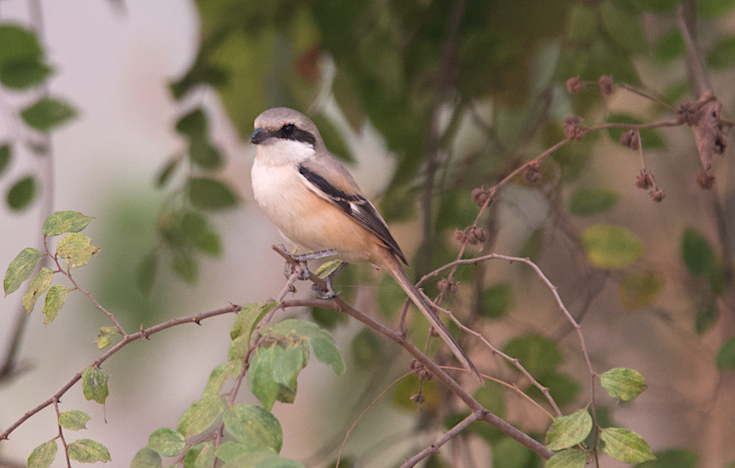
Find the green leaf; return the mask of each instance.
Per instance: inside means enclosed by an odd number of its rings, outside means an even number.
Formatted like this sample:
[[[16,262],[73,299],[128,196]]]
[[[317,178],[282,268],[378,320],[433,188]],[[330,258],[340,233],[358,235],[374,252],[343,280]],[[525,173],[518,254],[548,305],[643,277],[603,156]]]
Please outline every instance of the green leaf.
[[[334,340],[331,336],[327,334],[327,337],[315,337],[310,340],[311,345],[318,360],[323,363],[332,366],[334,371],[337,375],[341,375],[344,370],[344,364],[341,355],[334,342]]]
[[[232,463],[246,455],[252,453],[249,447],[237,442],[231,441],[224,441],[217,450],[216,455],[217,457],[226,463]]]
[[[545,468],[583,468],[586,466],[587,458],[586,454],[580,450],[564,450],[564,451],[557,453],[546,462]]]
[[[609,395],[614,398],[618,398],[623,401],[628,401],[634,399],[647,388],[644,377],[638,372],[632,369],[619,367],[609,370],[600,376],[602,386],[607,389]]]
[[[174,260],[172,267],[175,273],[188,284],[193,284],[197,281],[198,275],[198,265],[196,261],[193,257],[179,253]]]
[[[220,365],[213,369],[209,377],[203,393],[203,397],[218,396],[224,385],[228,379],[237,377],[242,368],[243,362],[239,360],[233,360]]]
[[[497,416],[503,418],[506,414],[506,400],[505,387],[494,382],[489,382],[478,388],[472,396],[487,409]]]
[[[183,159],[182,155],[175,155],[169,159],[157,175],[155,184],[156,188],[163,188],[170,180]]]
[[[160,455],[152,450],[146,447],[144,447],[138,451],[132,461],[131,460],[130,468],[163,468],[162,460]]]
[[[188,182],[187,189],[189,199],[193,206],[202,210],[220,210],[234,208],[237,204],[237,197],[229,187],[219,180],[208,178],[190,178]]]
[[[36,179],[32,176],[27,176],[15,182],[8,192],[6,198],[7,203],[10,208],[17,211],[27,208],[36,196],[37,188]]]
[[[99,461],[105,462],[112,461],[108,449],[103,445],[90,439],[80,439],[69,444],[68,449],[69,458],[84,463],[93,463]]]
[[[191,211],[185,213],[181,220],[181,228],[184,235],[202,252],[208,255],[216,256],[221,254],[221,242],[219,234],[211,230],[206,219],[201,213]]]
[[[304,465],[300,462],[295,460],[285,459],[278,456],[271,456],[267,457],[255,465],[255,468],[304,468]]]
[[[43,235],[47,237],[57,236],[66,233],[77,233],[83,230],[94,218],[86,216],[79,212],[73,211],[60,211],[52,214],[45,220],[43,227]]]
[[[155,252],[151,252],[144,257],[139,264],[136,273],[136,282],[138,287],[145,295],[149,295],[152,289],[157,268],[157,256]]]
[[[59,311],[63,306],[67,297],[69,290],[65,285],[56,285],[50,288],[46,296],[43,312],[45,316],[44,323],[45,326],[54,321]]]
[[[557,366],[562,362],[563,358],[555,343],[551,340],[537,334],[529,334],[512,338],[503,348],[503,352],[513,358],[519,359],[521,364],[528,372],[537,377],[544,374],[555,372]],[[509,364],[514,371],[520,372],[514,365]]]
[[[501,283],[490,287],[484,290],[481,295],[480,302],[480,314],[484,317],[493,318],[497,318],[508,312],[513,306],[513,291],[511,285],[506,283]]]
[[[648,306],[663,293],[665,282],[664,273],[653,271],[637,274],[626,275],[620,282],[618,294],[621,305],[627,310],[631,311]]]
[[[492,467],[517,468],[524,468],[534,466],[534,459],[531,452],[518,442],[508,437],[503,437],[492,443]]]
[[[91,419],[90,416],[83,412],[78,410],[72,410],[63,412],[59,416],[59,425],[66,429],[73,430],[77,430],[86,429],[86,423]]]
[[[28,468],[48,468],[53,462],[58,448],[56,440],[50,440],[36,447],[28,457]]]
[[[551,394],[554,398],[556,402],[560,406],[575,400],[580,390],[580,385],[578,381],[568,374],[555,372],[541,376],[537,379],[540,384],[548,388]],[[538,401],[547,402],[546,396],[536,386],[529,384],[524,390],[525,393]]]
[[[113,326],[107,327],[101,327],[100,332],[98,336],[93,342],[98,345],[98,349],[103,349],[111,345],[111,337],[119,333],[118,329]]]
[[[57,256],[65,260],[67,268],[75,268],[81,266],[86,265],[91,257],[100,251],[99,248],[90,244],[91,239],[85,235],[77,233],[70,233],[60,240],[57,246]]]
[[[238,337],[243,336],[250,337],[255,327],[269,311],[281,303],[272,301],[266,301],[262,302],[249,304],[243,307],[234,321],[230,331],[230,335],[233,340]]]
[[[108,377],[99,367],[89,367],[82,372],[82,383],[84,395],[87,400],[93,400],[100,404],[104,404],[106,399],[109,394],[109,390],[107,384]]]
[[[588,260],[592,265],[598,268],[613,269],[627,267],[637,260],[643,253],[643,246],[639,238],[625,227],[602,224],[597,224],[586,229],[583,234],[582,241]]]
[[[591,41],[597,34],[599,27],[597,13],[594,8],[581,4],[575,4],[570,8],[569,13],[568,27],[567,34],[570,39],[578,41]]]
[[[646,44],[648,44],[642,27],[640,23],[640,15],[636,12],[631,12],[621,8],[617,8],[611,0],[607,0],[600,6],[600,12],[603,26],[606,31],[618,44],[631,53],[642,53],[646,51]]]
[[[204,444],[200,444],[188,450],[184,458],[184,468],[211,468],[214,460],[215,451],[213,443],[209,442]]]
[[[11,152],[12,146],[9,144],[2,144],[0,147],[0,176],[1,176],[10,163],[12,155],[12,150]]]
[[[193,165],[201,169],[208,170],[213,170],[222,166],[223,162],[223,158],[219,149],[206,139],[202,138],[195,138],[190,141],[188,154],[191,162]]]
[[[660,63],[668,63],[679,57],[684,55],[686,48],[681,33],[677,30],[673,30],[661,35],[656,44],[655,60]]]
[[[186,438],[196,435],[201,433],[214,423],[226,408],[226,400],[218,396],[207,396],[197,401],[189,408],[185,412],[180,419],[178,425],[178,431]]]
[[[556,451],[572,447],[584,441],[590,432],[593,424],[592,418],[586,409],[581,409],[570,415],[556,417],[546,434],[547,448],[551,450]]]
[[[716,368],[719,370],[735,370],[735,336],[728,339],[722,346],[718,352],[716,359]]]
[[[5,23],[0,26],[0,44],[4,44],[0,51],[0,64],[3,64],[15,61],[32,60],[39,60],[42,56],[43,51],[40,43],[37,37],[33,31],[18,24],[13,24]]]
[[[247,375],[248,383],[250,390],[259,400],[266,410],[270,410],[273,406],[278,396],[281,386],[273,380],[273,374],[275,355],[275,349],[280,347],[276,345],[269,348],[259,348],[253,353]]]
[[[582,188],[575,191],[570,202],[570,213],[575,215],[584,216],[588,216],[602,213],[614,207],[617,202],[620,195],[617,191],[604,189]]]
[[[305,354],[303,349],[304,343],[296,345],[290,345],[285,349],[279,346],[273,346],[274,355],[273,378],[275,382],[288,388],[295,392],[297,388],[297,379],[300,372],[306,364],[305,359]]]
[[[271,450],[279,454],[283,443],[283,433],[280,423],[272,414],[261,407],[249,404],[236,404],[226,410],[223,417],[225,428],[230,434],[245,445],[253,452],[265,450]]]
[[[706,304],[703,310],[700,310],[697,314],[695,318],[695,330],[697,334],[701,336],[712,328],[717,321],[718,317],[718,312],[717,307],[713,304]]]
[[[712,50],[708,53],[706,58],[708,66],[716,70],[719,69],[723,69],[732,66],[735,62],[735,37],[728,37],[721,39],[717,42]]]
[[[32,60],[21,60],[17,61],[11,61],[0,64],[0,81],[6,88],[16,90],[22,90],[42,84],[53,72],[52,68],[38,61]]]
[[[159,428],[150,435],[147,447],[163,456],[177,456],[185,450],[186,442],[181,433],[169,428]]]
[[[37,264],[41,261],[42,255],[39,251],[33,248],[25,248],[9,265],[4,278],[4,289],[5,295],[11,294],[19,288],[22,283],[30,277]]]
[[[634,432],[625,429],[613,427],[602,429],[601,434],[601,438],[605,443],[604,452],[616,460],[626,463],[635,463],[657,459],[651,452],[650,447],[641,436]]]
[[[54,272],[50,269],[46,267],[42,267],[38,273],[30,279],[28,291],[24,297],[22,302],[24,307],[29,314],[32,310],[38,297],[49,288]]]
[[[177,132],[191,139],[204,138],[208,132],[208,123],[206,115],[201,108],[197,108],[179,119],[175,126]]]
[[[686,228],[681,239],[681,253],[683,262],[689,271],[696,276],[704,276],[708,274],[712,271],[715,261],[715,257],[714,252],[708,240],[694,228]]]
[[[41,132],[46,132],[62,125],[77,115],[76,111],[71,105],[64,101],[59,99],[45,97],[21,111],[21,116],[27,125]]]
[[[657,451],[655,454],[656,459],[638,464],[635,468],[697,468],[698,464],[699,454],[693,451],[678,449],[668,449],[670,450]]]

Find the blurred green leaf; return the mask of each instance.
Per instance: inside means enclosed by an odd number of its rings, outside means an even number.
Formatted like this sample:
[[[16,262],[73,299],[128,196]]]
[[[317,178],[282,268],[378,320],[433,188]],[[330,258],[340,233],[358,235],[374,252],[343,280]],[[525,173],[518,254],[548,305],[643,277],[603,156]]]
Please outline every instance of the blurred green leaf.
[[[93,400],[100,404],[104,404],[109,392],[107,384],[108,377],[100,368],[92,366],[84,370],[81,377],[84,396],[88,400]]]
[[[59,425],[66,429],[73,430],[77,430],[86,429],[86,423],[91,419],[90,416],[83,412],[78,410],[71,410],[60,413],[59,418]]]
[[[368,328],[363,328],[352,340],[350,348],[352,357],[358,368],[366,369],[371,367],[379,362],[379,357],[381,353],[381,345],[380,341],[374,332]]]
[[[9,144],[0,144],[0,177],[9,165],[12,157],[12,146]]]
[[[669,449],[666,450],[654,452],[657,459],[640,463],[634,468],[698,468],[699,453],[693,451],[680,449]]]
[[[497,318],[507,313],[513,306],[513,291],[511,285],[506,283],[497,284],[485,289],[481,294],[481,298],[479,303],[480,307],[479,312],[484,317],[493,318]]]
[[[587,458],[586,454],[581,450],[565,450],[556,454],[547,461],[545,468],[583,468],[586,466]]]
[[[537,379],[540,384],[548,388],[552,396],[556,402],[560,406],[575,400],[580,391],[580,383],[568,374],[554,372],[541,376]],[[527,395],[539,401],[547,401],[546,396],[535,386],[529,384],[524,390]]]
[[[634,399],[647,388],[644,378],[641,374],[633,369],[619,367],[610,370],[602,374],[600,378],[602,386],[607,390],[609,395],[614,398],[618,398],[623,401],[628,401]]]
[[[688,81],[684,80],[680,80],[672,83],[667,86],[661,96],[661,100],[666,103],[670,105],[675,106],[681,101],[689,94],[689,85]]]
[[[605,189],[585,188],[580,188],[573,193],[570,202],[570,210],[571,214],[582,216],[589,216],[605,212],[615,206],[620,195],[617,191]]]
[[[207,396],[197,401],[188,408],[179,420],[178,425],[178,430],[185,438],[189,438],[193,436],[201,433],[211,426],[220,416],[224,411],[226,407],[226,400],[218,396]]]
[[[271,450],[279,454],[283,444],[283,433],[280,423],[271,413],[260,407],[249,404],[236,404],[226,410],[223,417],[225,428],[230,434],[254,452],[265,450]]]
[[[597,224],[588,228],[583,232],[582,241],[588,261],[597,268],[614,269],[627,267],[637,260],[643,253],[643,246],[639,238],[627,228],[602,224]]]
[[[189,149],[188,152],[190,160],[195,167],[206,170],[212,170],[220,168],[223,163],[223,157],[219,149],[208,140],[201,137],[190,139]]]
[[[37,188],[36,178],[32,176],[27,176],[15,182],[8,192],[6,198],[7,203],[10,208],[17,211],[22,210],[28,207],[36,196]]]
[[[176,123],[175,128],[177,132],[191,139],[203,139],[208,133],[208,124],[207,117],[202,108],[197,108],[182,117]]]
[[[144,257],[140,262],[136,271],[136,282],[138,287],[145,295],[149,295],[151,291],[155,277],[157,266],[157,256],[155,252],[151,252]]]
[[[89,439],[80,439],[69,444],[67,453],[70,459],[85,463],[93,463],[99,461],[106,462],[111,461],[110,453],[104,445]]]
[[[653,460],[656,458],[651,452],[650,447],[641,436],[634,432],[623,428],[603,428],[600,435],[605,444],[604,452],[613,458],[624,463],[633,463]]]
[[[568,28],[567,35],[572,40],[588,42],[594,39],[598,32],[598,16],[596,10],[589,6],[581,4],[575,4],[569,11]]]
[[[220,210],[234,208],[237,204],[237,198],[234,192],[226,185],[221,181],[209,178],[190,178],[188,182],[187,190],[190,202],[195,207],[202,210]]]
[[[0,27],[0,44],[4,44],[0,51],[0,65],[15,61],[38,61],[42,56],[43,51],[40,43],[37,37],[33,31],[19,24],[4,23]]]
[[[175,171],[180,164],[183,159],[182,155],[177,155],[170,158],[167,162],[162,168],[156,177],[155,186],[160,189],[164,187],[169,181],[172,177]]]
[[[704,17],[720,17],[729,12],[735,5],[735,0],[699,0],[696,5],[697,7],[697,15]]]
[[[504,418],[506,414],[506,388],[502,385],[488,380],[483,386],[476,389],[473,395],[474,398],[487,409],[497,416]]]
[[[47,97],[43,97],[35,103],[21,111],[21,116],[27,125],[41,132],[46,132],[62,125],[77,115],[77,111],[68,103],[60,99]]]
[[[716,357],[716,366],[718,370],[735,370],[735,337],[731,337],[720,348]]]
[[[211,230],[206,218],[200,212],[187,211],[181,219],[181,229],[184,235],[203,253],[213,256],[217,256],[221,254],[221,242],[219,234]]]
[[[593,424],[592,417],[586,409],[581,409],[570,415],[556,417],[546,434],[547,449],[557,451],[575,446],[585,440],[592,428]]]
[[[731,66],[735,64],[735,37],[725,37],[720,39],[709,52],[706,57],[707,65],[711,68],[717,70],[723,69]]]
[[[130,468],[163,468],[161,456],[157,453],[146,447],[145,447],[137,452],[130,464]]]
[[[192,284],[196,283],[198,276],[198,265],[195,259],[190,256],[177,253],[172,265],[173,271],[188,284]]]
[[[20,61],[11,61],[0,63],[0,81],[6,88],[14,90],[22,90],[42,84],[53,72],[52,68],[40,62],[33,60],[24,60]]]
[[[4,279],[4,291],[6,296],[17,290],[24,281],[30,278],[35,268],[41,260],[42,255],[37,249],[31,248],[25,248],[22,252],[18,254],[8,267]]]
[[[691,274],[698,276],[705,276],[711,272],[715,261],[715,255],[710,243],[701,233],[694,228],[686,228],[681,239],[681,253],[683,262]]]
[[[622,47],[631,53],[644,53],[646,50],[647,41],[642,27],[641,27],[639,14],[627,11],[625,9],[617,8],[612,0],[605,0],[600,7],[600,12],[603,26],[607,33]]]
[[[89,217],[75,211],[58,211],[47,217],[43,225],[43,232],[44,236],[49,237],[60,235],[66,233],[76,233],[81,231],[92,221],[93,217]]]
[[[30,280],[29,286],[27,294],[23,298],[23,306],[29,314],[32,310],[38,297],[49,288],[54,272],[50,269],[46,267],[42,267],[38,273]]]
[[[69,291],[67,287],[63,285],[55,285],[49,289],[47,293],[43,310],[44,316],[45,314],[44,325],[47,325],[55,320],[59,310],[63,307]]]
[[[424,410],[429,411],[435,411],[441,403],[442,396],[441,389],[436,381],[432,380],[425,380],[419,387],[419,379],[415,374],[411,374],[395,385],[392,401],[400,408],[415,412],[419,406]],[[420,405],[411,398],[418,393],[420,388],[421,394],[425,400]]]
[[[50,440],[36,447],[28,457],[28,468],[48,468],[54,461],[58,448],[56,440]]]
[[[641,82],[638,73],[629,55],[619,50],[620,48],[611,44],[605,38],[600,38],[594,42],[586,57],[582,63],[583,71],[575,74],[581,75],[582,79],[587,79],[596,81],[600,76],[613,76],[616,83],[624,83],[633,85],[637,85]]]
[[[527,468],[535,466],[534,461],[533,453],[521,444],[510,437],[503,437],[498,440],[491,443],[492,453],[492,467],[517,468]]]
[[[172,456],[176,456],[183,452],[186,445],[186,442],[181,433],[169,428],[159,428],[152,433],[149,438],[147,447],[161,455],[170,457]]]
[[[677,30],[672,30],[660,36],[655,46],[655,60],[660,63],[664,64],[668,63],[685,54],[685,45],[681,33]]]
[[[704,309],[698,312],[695,318],[695,330],[698,335],[702,335],[708,331],[713,327],[716,322],[718,318],[718,314],[717,307],[713,304],[707,304]]]
[[[528,334],[515,337],[508,341],[501,351],[513,358],[519,359],[522,366],[535,377],[545,374],[555,372],[558,365],[562,362],[563,358],[561,353],[553,341],[538,334]],[[513,365],[508,363],[511,369],[517,372],[521,372]]]
[[[618,296],[622,306],[627,310],[631,311],[649,306],[656,299],[662,294],[665,286],[665,278],[662,272],[650,271],[639,274],[633,274],[627,275],[621,280],[618,292]]]

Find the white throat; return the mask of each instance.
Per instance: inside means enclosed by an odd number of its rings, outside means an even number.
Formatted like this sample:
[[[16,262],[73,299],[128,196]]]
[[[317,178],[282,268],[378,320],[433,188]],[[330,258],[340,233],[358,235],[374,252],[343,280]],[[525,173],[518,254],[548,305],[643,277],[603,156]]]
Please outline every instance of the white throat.
[[[301,163],[303,161],[314,156],[315,152],[314,147],[310,144],[300,141],[271,138],[259,144],[256,150],[256,161],[260,164],[271,166],[290,165]]]

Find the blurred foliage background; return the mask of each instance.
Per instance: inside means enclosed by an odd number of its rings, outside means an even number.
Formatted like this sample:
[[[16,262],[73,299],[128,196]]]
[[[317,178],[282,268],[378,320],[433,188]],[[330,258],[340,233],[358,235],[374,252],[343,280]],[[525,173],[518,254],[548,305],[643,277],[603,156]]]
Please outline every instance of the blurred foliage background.
[[[675,11],[681,4],[713,91],[723,103],[723,118],[734,115],[735,28],[732,0],[489,1],[485,0],[281,0],[258,2],[200,0],[195,3],[199,24],[198,50],[186,70],[165,84],[179,112],[171,126],[183,143],[181,151],[158,156],[159,173],[143,175],[157,188],[155,216],[148,202],[116,211],[108,234],[136,247],[118,249],[117,260],[132,251],[136,267],[123,276],[114,260],[98,259],[98,268],[111,270],[97,279],[100,301],[127,314],[120,321],[132,327],[156,322],[175,312],[165,305],[176,294],[168,270],[207,298],[207,275],[234,251],[266,250],[275,237],[252,243],[227,242],[243,227],[222,216],[250,197],[248,182],[231,160],[241,157],[217,137],[217,126],[231,125],[245,148],[255,116],[268,107],[291,106],[313,117],[331,151],[353,167],[383,166],[358,182],[375,188],[371,194],[407,252],[415,278],[455,259],[460,247],[453,234],[474,223],[478,210],[471,190],[495,184],[518,166],[564,139],[564,118],[574,112],[588,128],[606,122],[638,123],[676,120],[672,107],[699,96]],[[540,165],[538,179],[515,177],[477,223],[491,234],[484,242],[468,247],[465,258],[492,252],[531,257],[559,289],[562,299],[582,326],[597,372],[624,365],[644,374],[649,389],[631,405],[596,396],[601,425],[621,425],[642,434],[659,456],[656,466],[723,467],[735,461],[731,422],[735,414],[732,341],[735,305],[732,252],[735,241],[733,167],[728,154],[714,160],[715,187],[705,191],[695,181],[702,169],[691,128],[683,126],[641,132],[644,156],[619,144],[621,131],[598,131],[561,148]],[[443,304],[499,348],[516,357],[551,393],[567,414],[590,403],[590,382],[576,338],[543,284],[526,266],[494,262],[459,268],[459,293],[445,298]],[[54,154],[49,135],[76,116],[74,105],[46,91],[55,71],[43,58],[47,45],[27,26],[0,22],[0,77],[5,93],[29,93],[29,101],[3,108],[19,123],[0,134],[0,178],[9,209],[20,213],[51,193],[40,175],[17,178],[2,172],[16,158],[65,158]],[[307,466],[330,466],[347,427],[374,397],[406,369],[406,358],[396,359],[393,345],[328,311],[313,310],[312,317],[341,336],[351,369],[346,379],[315,386],[312,403],[325,410],[317,417],[290,420],[288,407],[278,417],[311,436],[290,452]],[[424,387],[428,399],[419,413],[407,397],[416,392],[416,382],[406,378],[347,444],[348,466],[392,466],[428,444],[438,432],[461,419],[464,410],[435,386]],[[478,423],[425,466],[538,466],[542,461],[498,432]],[[367,267],[350,267],[338,278],[344,297],[396,324],[404,296],[390,280],[382,281]],[[513,392],[489,383],[475,395],[483,404],[525,431],[542,438],[550,420]],[[596,261],[589,244],[593,232],[611,233],[609,226],[622,227],[636,254],[617,264]],[[467,336],[462,343],[485,372],[518,386],[542,402],[521,375]],[[572,76],[595,83],[604,74],[617,85],[612,95],[603,95],[594,83],[571,95],[564,84]],[[634,184],[645,167],[667,196],[658,204]],[[390,159],[370,159],[359,146],[367,139],[377,140]],[[414,315],[410,334],[420,343],[427,327]],[[238,300],[256,302],[276,294],[278,285]],[[631,253],[626,245],[606,253],[615,258]],[[109,3],[125,17],[125,1]],[[437,294],[436,285],[426,284],[426,292]],[[231,299],[219,289],[218,298]]]

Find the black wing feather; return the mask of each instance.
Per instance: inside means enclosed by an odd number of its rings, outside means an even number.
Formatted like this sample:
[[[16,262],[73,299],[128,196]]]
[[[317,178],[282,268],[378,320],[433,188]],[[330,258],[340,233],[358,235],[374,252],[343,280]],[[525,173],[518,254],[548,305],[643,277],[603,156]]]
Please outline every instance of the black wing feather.
[[[335,187],[322,177],[309,169],[301,165],[298,170],[305,178],[327,196],[331,202],[345,213],[374,234],[385,243],[387,247],[395,252],[395,253],[404,264],[408,264],[404,254],[391,234],[387,226],[375,208],[367,199],[360,195],[349,195]]]

